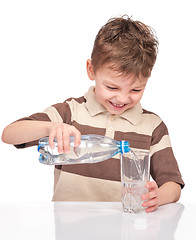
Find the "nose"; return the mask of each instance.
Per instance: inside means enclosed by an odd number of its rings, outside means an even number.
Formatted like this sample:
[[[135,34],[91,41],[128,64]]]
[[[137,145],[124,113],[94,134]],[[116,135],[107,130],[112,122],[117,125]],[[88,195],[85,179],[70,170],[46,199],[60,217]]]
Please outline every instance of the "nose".
[[[118,95],[116,97],[117,102],[120,104],[125,104],[129,102],[130,100],[130,96],[128,94],[121,92],[123,93],[118,93]]]

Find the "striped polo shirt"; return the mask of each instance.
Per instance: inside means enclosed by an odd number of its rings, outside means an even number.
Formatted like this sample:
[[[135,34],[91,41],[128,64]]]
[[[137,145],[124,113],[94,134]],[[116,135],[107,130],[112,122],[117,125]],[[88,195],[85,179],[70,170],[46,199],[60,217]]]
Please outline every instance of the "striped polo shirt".
[[[184,185],[176,160],[173,153],[167,128],[163,121],[157,115],[142,108],[140,103],[119,115],[111,115],[96,99],[94,92],[94,87],[91,87],[85,95],[79,98],[68,98],[65,102],[56,104],[49,107],[41,113],[37,113],[25,118],[19,120],[30,120],[49,121],[65,123],[75,126],[80,131],[82,135],[91,134],[103,135],[114,139],[118,141],[123,140],[129,141],[131,148],[136,150],[146,150],[150,151],[150,172],[151,176],[159,186],[169,181],[177,182],[182,188]],[[121,201],[121,182],[119,154],[112,158],[98,163],[86,164],[56,165],[54,171],[54,190],[53,201]],[[16,145],[16,147],[20,148],[32,146],[38,144],[38,140],[32,142]]]

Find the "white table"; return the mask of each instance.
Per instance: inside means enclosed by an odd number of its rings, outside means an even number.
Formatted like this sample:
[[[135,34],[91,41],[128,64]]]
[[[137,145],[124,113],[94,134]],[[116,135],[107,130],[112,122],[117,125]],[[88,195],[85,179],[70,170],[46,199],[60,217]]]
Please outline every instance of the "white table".
[[[27,240],[31,239],[38,240],[60,240],[64,239],[68,240],[77,239],[103,240],[107,239],[118,240],[128,240],[133,239],[140,240],[170,240],[174,239],[177,240],[196,239],[196,204],[191,204],[183,205],[179,203],[162,206],[156,211],[152,213],[136,214],[123,213],[121,203],[107,202],[23,202],[8,202],[6,203],[0,202],[0,240],[7,240],[23,239]]]

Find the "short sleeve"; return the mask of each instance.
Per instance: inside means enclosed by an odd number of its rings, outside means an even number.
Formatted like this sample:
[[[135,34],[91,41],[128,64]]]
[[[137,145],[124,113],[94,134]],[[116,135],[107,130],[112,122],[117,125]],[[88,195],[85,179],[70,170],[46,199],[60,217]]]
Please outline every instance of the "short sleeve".
[[[25,117],[18,120],[15,122],[20,121],[27,120],[32,121],[30,120],[43,121],[51,121],[47,114],[45,113],[35,113],[35,114],[28,116],[30,117]],[[24,148],[33,146],[38,145],[38,143],[39,139],[29,142],[24,143],[16,145],[14,145],[16,148],[21,149],[19,148]],[[25,134],[24,132],[23,134]]]
[[[175,182],[181,185],[181,189],[185,185],[182,179],[180,171],[175,157],[172,148],[169,135],[168,130],[164,122],[161,122],[156,128],[153,132],[152,135],[150,151],[151,156],[150,171],[152,177],[156,182],[159,187],[165,183],[171,181]]]

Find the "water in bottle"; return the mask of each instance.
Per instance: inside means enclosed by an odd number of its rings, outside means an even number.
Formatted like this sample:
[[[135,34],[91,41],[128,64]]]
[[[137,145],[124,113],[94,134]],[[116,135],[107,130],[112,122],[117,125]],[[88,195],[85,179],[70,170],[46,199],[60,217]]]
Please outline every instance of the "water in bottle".
[[[118,153],[124,153],[130,151],[129,142],[125,141],[117,141],[108,137],[103,136],[99,135],[81,135],[81,143],[78,148],[74,146],[74,137],[70,135],[70,152],[61,154],[58,153],[57,142],[56,138],[54,141],[55,147],[53,150],[49,146],[49,138],[47,137],[40,139],[38,149],[39,153],[40,151],[40,155],[39,162],[50,165],[76,164],[81,163],[94,163],[98,162],[103,161],[112,157]]]
[[[70,152],[68,153],[59,154],[58,150],[57,141],[55,138],[54,141],[55,148],[51,149],[49,146],[49,138],[47,137],[40,139],[38,149],[40,153],[39,161],[44,164],[51,165],[77,164],[88,163],[95,163],[103,161],[112,157],[119,153],[123,154],[129,152],[131,152],[136,161],[137,157],[136,156],[129,146],[129,141],[117,141],[113,139],[100,135],[96,135],[90,134],[88,135],[81,135],[81,144],[77,147],[74,146],[74,137],[70,135]],[[139,175],[141,175],[141,171],[140,167],[135,160],[135,164]]]

